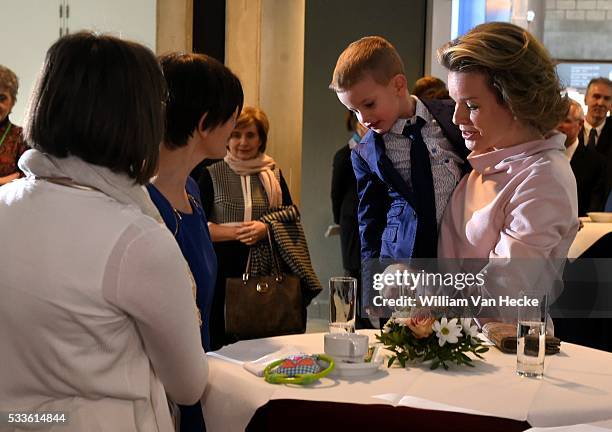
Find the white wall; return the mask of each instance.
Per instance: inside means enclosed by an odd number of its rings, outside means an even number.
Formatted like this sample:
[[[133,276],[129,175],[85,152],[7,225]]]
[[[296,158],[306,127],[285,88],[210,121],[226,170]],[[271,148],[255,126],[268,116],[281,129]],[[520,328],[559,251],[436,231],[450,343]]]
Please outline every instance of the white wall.
[[[270,130],[266,152],[276,160],[288,185],[294,202],[299,205],[301,196],[303,79],[304,65],[304,32],[305,0],[226,0],[226,47],[225,54],[226,64],[241,80],[245,95],[245,104],[259,107],[265,111],[270,121]]]
[[[37,75],[44,60],[46,51],[51,44],[59,35],[60,22],[58,10],[59,6],[59,1],[20,0],[8,1],[3,0],[1,5],[2,23],[0,27],[0,63],[14,71],[19,80],[19,88],[17,96],[17,101],[10,116],[11,121],[18,125],[22,125],[24,112]]]
[[[71,33],[84,29],[106,32],[143,43],[154,51],[156,47],[156,0],[15,0],[2,0],[0,7],[2,19],[0,30],[0,63],[12,69],[18,75],[20,86],[16,104],[10,117],[12,122],[19,125],[23,124],[25,110],[38,73],[43,63],[46,51],[60,35],[60,26],[63,33],[67,29]],[[60,3],[64,8],[66,4],[70,7],[69,18],[60,20],[59,15]]]
[[[425,63],[424,67],[425,75],[432,75],[447,81],[447,71],[437,61],[436,54],[436,50],[450,40],[451,36],[451,20],[452,0],[428,0],[427,7],[427,19],[426,42]]]

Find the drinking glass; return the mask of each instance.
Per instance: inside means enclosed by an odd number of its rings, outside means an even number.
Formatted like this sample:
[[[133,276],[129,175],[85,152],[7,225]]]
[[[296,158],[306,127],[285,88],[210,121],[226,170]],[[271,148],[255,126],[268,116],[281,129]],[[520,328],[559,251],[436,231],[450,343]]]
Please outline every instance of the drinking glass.
[[[530,299],[538,299],[538,305],[518,306],[517,339],[517,374],[521,376],[530,377],[542,378],[544,369],[546,329],[547,311],[547,297],[544,293],[521,292],[520,297],[525,296]]]
[[[330,301],[330,308],[329,327],[330,333],[355,333],[355,322],[357,302],[356,303],[357,287],[357,279],[350,277],[333,277],[329,279]]]

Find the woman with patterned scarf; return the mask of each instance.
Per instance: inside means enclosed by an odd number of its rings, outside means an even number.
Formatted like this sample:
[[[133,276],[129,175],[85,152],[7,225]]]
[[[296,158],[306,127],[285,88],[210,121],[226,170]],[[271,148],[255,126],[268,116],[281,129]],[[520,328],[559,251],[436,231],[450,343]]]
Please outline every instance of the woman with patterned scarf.
[[[211,329],[212,348],[217,349],[230,341],[225,336],[224,308],[225,298],[225,282],[228,277],[240,277],[244,271],[250,247],[267,238],[266,224],[258,220],[267,212],[282,205],[292,205],[292,200],[287,186],[274,159],[265,154],[269,125],[267,115],[259,108],[245,107],[238,119],[228,143],[228,151],[224,159],[204,169],[199,182],[203,207],[208,217],[210,231],[218,260],[217,285],[213,302]]]

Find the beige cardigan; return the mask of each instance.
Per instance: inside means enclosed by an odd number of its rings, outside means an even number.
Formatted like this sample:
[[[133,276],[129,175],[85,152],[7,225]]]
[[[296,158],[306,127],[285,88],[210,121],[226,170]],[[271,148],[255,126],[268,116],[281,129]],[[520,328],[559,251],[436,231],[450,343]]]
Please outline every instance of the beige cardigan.
[[[57,426],[57,431],[164,431],[173,432],[166,393],[178,403],[195,403],[204,391],[208,371],[205,354],[202,349],[191,283],[183,257],[175,241],[165,228],[133,206],[123,205],[99,192],[75,189],[38,180],[22,179],[0,188],[0,235],[3,253],[0,264],[0,344],[2,351],[0,370],[0,412],[24,411],[29,412],[63,411],[69,420],[67,424]]]

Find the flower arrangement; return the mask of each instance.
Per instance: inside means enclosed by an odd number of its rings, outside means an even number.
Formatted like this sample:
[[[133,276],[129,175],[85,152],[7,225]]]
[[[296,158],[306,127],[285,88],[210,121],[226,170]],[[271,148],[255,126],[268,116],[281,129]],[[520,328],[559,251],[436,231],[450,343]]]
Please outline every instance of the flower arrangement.
[[[432,361],[430,369],[436,369],[441,366],[448,370],[448,363],[462,364],[473,367],[472,360],[466,353],[471,353],[475,356],[482,359],[482,354],[488,351],[488,347],[483,345],[477,335],[478,331],[471,318],[455,318],[449,319],[444,316],[437,315],[430,309],[423,308],[409,311],[397,312],[385,325],[377,339],[384,344],[386,348],[395,353],[388,361],[388,368],[397,360],[403,368],[409,360]]]

